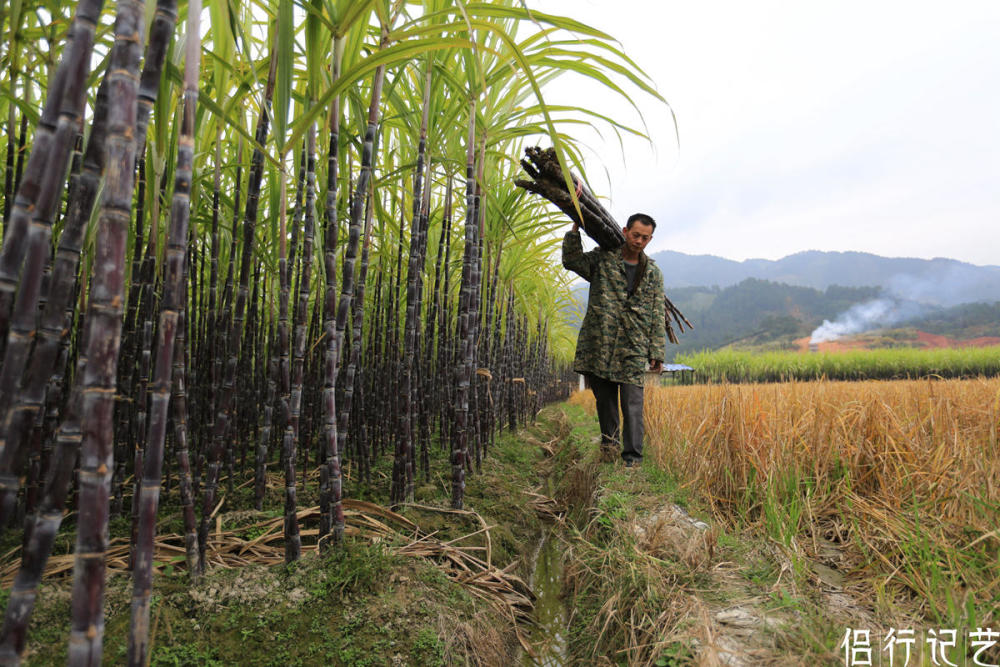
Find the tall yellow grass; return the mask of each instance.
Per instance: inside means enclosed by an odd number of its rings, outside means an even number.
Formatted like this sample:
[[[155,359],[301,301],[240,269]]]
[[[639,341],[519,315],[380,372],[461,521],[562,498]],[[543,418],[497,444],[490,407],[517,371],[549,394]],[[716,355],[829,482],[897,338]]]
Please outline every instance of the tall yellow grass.
[[[740,524],[759,522],[794,550],[808,556],[820,553],[821,544],[840,546],[855,575],[870,575],[886,595],[896,595],[904,585],[931,617],[958,622],[997,620],[996,600],[1000,599],[1000,466],[1000,379],[805,383],[647,387],[645,411],[648,457],[675,475],[681,483],[706,498],[721,519]],[[587,407],[593,404],[588,392],[575,398]]]

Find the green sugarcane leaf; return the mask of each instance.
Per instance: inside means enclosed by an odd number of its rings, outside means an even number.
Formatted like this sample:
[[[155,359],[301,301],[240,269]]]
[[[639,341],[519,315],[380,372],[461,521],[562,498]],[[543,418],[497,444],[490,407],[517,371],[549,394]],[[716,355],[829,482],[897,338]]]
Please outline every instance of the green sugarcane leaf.
[[[341,37],[345,36],[350,29],[359,21],[363,23],[365,22],[360,20],[371,11],[374,0],[335,0],[332,4],[331,18],[334,25],[334,34]]]
[[[233,70],[231,63],[235,52],[235,42],[234,37],[236,21],[231,12],[231,3],[215,2],[209,2],[210,19],[213,29],[206,34],[206,39],[211,39],[212,50],[207,53],[212,58],[213,82],[216,92],[220,93],[227,88],[230,76]]]
[[[379,20],[380,25],[387,29],[392,22],[391,17],[391,10],[389,6],[389,0],[376,0],[374,3],[374,11]]]
[[[310,19],[316,22],[332,34],[335,28],[335,24],[331,20],[328,14],[324,9],[330,4],[324,0],[302,0],[301,5],[302,9],[306,12],[306,17],[307,23]]]
[[[291,125],[291,132],[286,145],[293,145],[301,141],[309,125],[316,120],[317,116],[325,110],[334,97],[350,89],[367,76],[372,74],[379,65],[387,66],[404,63],[417,56],[425,53],[429,50],[436,50],[471,45],[468,40],[457,38],[445,38],[429,43],[423,42],[399,44],[380,50],[342,73],[340,79],[331,85],[304,114]]]

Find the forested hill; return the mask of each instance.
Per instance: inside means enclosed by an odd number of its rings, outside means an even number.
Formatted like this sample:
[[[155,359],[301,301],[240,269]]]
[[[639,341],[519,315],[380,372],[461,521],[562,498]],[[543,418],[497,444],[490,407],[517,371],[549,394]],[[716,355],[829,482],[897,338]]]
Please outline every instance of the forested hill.
[[[752,278],[823,290],[832,285],[853,287],[878,286],[902,297],[926,303],[949,305],[966,302],[994,302],[1000,300],[1000,266],[979,266],[945,258],[925,259],[884,257],[868,253],[804,251],[776,260],[754,259],[736,261],[710,255],[692,255],[668,250],[651,254],[663,273],[667,288],[713,286],[724,288]]]
[[[834,320],[854,305],[869,302],[883,294],[881,288],[830,286],[822,290],[748,278],[739,284],[725,288],[711,287],[691,287],[668,289],[668,296],[696,327],[680,335],[680,346],[669,345],[669,354],[728,345],[786,345],[794,339],[809,335],[824,320]],[[907,310],[910,316],[891,322],[891,327],[898,329],[910,328],[960,339],[967,339],[982,336],[1000,336],[1000,300],[989,303],[969,303],[948,307],[923,306],[912,302]],[[872,328],[878,328],[879,322],[873,322]]]
[[[680,346],[670,345],[668,353],[715,348],[734,343],[761,343],[807,335],[825,319],[832,319],[852,306],[877,297],[881,291],[878,287],[853,287],[831,286],[823,290],[750,278],[730,287],[694,287],[668,288],[667,295],[695,327],[679,335]]]
[[[795,339],[808,335],[825,320],[833,320],[855,305],[869,302],[884,295],[884,289],[875,286],[851,287],[832,285],[823,290],[750,278],[725,288],[703,286],[668,288],[667,295],[694,325],[694,329],[679,334],[679,345],[670,345],[667,352],[671,358],[676,353],[727,346],[788,345]],[[1000,300],[989,303],[963,304],[949,307],[913,305],[908,311],[913,317],[892,322],[894,327],[909,327],[961,339],[983,336],[1000,336]],[[580,306],[573,314],[578,323],[586,306],[587,284],[581,282],[574,291]]]
[[[746,339],[768,339],[807,334],[825,319],[830,319],[854,305],[877,297],[881,291],[878,287],[848,287],[832,286],[824,290],[788,285],[750,278],[727,288],[698,286],[694,287],[667,288],[667,295],[692,323],[695,328],[679,334],[680,346],[670,345],[668,353],[718,347]],[[578,326],[586,307],[588,284],[580,282],[574,291],[580,307],[573,312]]]

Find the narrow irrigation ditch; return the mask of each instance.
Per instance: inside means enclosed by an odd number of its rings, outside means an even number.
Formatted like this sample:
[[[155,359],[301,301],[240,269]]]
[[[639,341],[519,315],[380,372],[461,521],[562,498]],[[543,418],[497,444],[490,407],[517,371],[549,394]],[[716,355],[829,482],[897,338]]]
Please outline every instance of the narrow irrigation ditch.
[[[530,634],[530,641],[534,651],[534,656],[525,652],[522,656],[522,664],[526,667],[537,665],[552,667],[565,664],[568,660],[568,630],[569,614],[563,594],[563,553],[559,543],[558,528],[549,527],[542,530],[532,557],[529,584],[535,596],[533,615],[534,624]]]
[[[566,443],[567,423],[558,412],[552,439],[538,443],[546,457],[539,469],[541,478],[538,490],[526,492],[530,506],[534,509],[542,524],[528,561],[529,585],[535,596],[530,636],[531,650],[523,652],[521,663],[524,667],[538,666],[555,667],[569,663],[569,633],[570,609],[564,587],[564,570],[568,533],[565,521],[566,509],[554,497],[556,493],[554,456],[558,447]]]
[[[526,575],[535,598],[530,632],[526,633],[532,652],[522,652],[521,665],[637,665],[663,667],[688,664],[738,666],[765,664],[800,665],[841,665],[835,635],[852,620],[870,622],[868,611],[842,582],[823,575],[822,565],[790,559],[786,551],[751,527],[730,526],[707,511],[699,493],[654,464],[651,455],[640,468],[600,460],[595,419],[572,401],[543,411],[536,423],[518,434],[524,443],[541,451],[535,487],[523,491],[542,526],[526,555],[529,565]]]

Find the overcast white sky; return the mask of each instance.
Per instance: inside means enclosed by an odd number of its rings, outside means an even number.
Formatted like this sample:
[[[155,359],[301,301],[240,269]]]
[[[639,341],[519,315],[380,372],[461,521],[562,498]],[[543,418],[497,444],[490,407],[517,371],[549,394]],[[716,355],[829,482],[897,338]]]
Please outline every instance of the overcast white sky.
[[[627,142],[624,161],[616,139],[589,138],[588,176],[599,194],[611,194],[610,211],[621,221],[637,209],[653,214],[659,225],[649,251],[671,250],[741,259],[757,257],[775,259],[801,250],[858,250],[889,256],[951,257],[976,264],[1000,264],[1000,3],[996,0],[908,1],[728,0],[536,0],[528,5],[546,12],[571,16],[611,34],[650,76],[676,113],[680,136],[678,149],[668,108],[647,96],[637,93],[654,145],[641,140]],[[587,93],[574,81],[560,80],[547,93],[549,101],[585,105],[636,121],[625,106],[610,103],[608,93]]]

